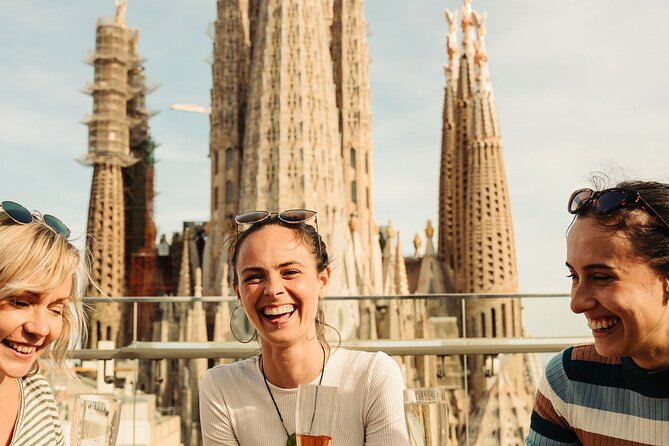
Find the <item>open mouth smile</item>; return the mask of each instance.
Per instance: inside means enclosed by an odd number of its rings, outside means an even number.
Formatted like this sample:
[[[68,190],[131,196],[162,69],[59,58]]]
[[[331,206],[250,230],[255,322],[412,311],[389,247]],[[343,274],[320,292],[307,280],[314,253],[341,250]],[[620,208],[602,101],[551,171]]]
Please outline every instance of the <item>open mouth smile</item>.
[[[23,355],[30,355],[37,350],[38,346],[30,346],[23,344],[16,343],[6,339],[1,341],[3,344],[16,352]]]
[[[607,317],[609,318],[593,319],[588,319],[588,327],[596,333],[606,333],[612,330],[618,323],[620,319],[616,317]]]
[[[279,324],[287,322],[294,313],[296,309],[295,305],[291,304],[283,304],[285,305],[273,306],[269,306],[262,308],[260,312],[263,317],[269,322],[275,324]]]

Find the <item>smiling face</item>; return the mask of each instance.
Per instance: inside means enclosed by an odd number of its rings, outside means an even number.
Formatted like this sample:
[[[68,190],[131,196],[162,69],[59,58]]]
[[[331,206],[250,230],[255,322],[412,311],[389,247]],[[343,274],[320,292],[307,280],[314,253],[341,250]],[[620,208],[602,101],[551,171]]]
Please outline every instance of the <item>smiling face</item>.
[[[6,298],[0,301],[0,376],[7,376],[15,378],[22,377],[28,373],[32,365],[51,343],[60,336],[62,328],[62,315],[68,302],[72,285],[72,279],[67,279],[50,292],[40,295],[27,292]]]
[[[235,269],[238,276],[238,283],[234,284],[234,289],[247,315],[257,330],[264,349],[271,346],[283,346],[315,340],[315,323],[319,299],[324,296],[326,286],[329,280],[329,267],[321,272],[317,272],[315,255],[299,237],[294,230],[278,225],[268,225],[249,235],[241,244]]]
[[[573,312],[585,315],[595,338],[595,346],[598,353],[608,357],[631,356],[641,368],[655,369],[669,365],[669,278],[663,277],[649,267],[646,261],[632,254],[630,241],[619,232],[602,226],[595,218],[581,217],[576,220],[569,233],[567,244],[567,265],[572,276],[571,307]]]

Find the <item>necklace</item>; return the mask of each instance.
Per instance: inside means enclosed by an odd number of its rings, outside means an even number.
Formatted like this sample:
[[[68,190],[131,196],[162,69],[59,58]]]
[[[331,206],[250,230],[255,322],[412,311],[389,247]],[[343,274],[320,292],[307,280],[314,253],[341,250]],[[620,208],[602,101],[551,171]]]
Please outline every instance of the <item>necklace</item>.
[[[259,363],[260,369],[267,389],[280,420],[287,437],[287,446],[296,446],[297,442],[295,433],[289,434],[277,404],[274,398],[270,388],[266,377],[264,371],[262,357],[261,355]],[[318,385],[320,386],[322,383],[326,361],[325,347],[322,344],[321,346],[323,353],[323,363]]]

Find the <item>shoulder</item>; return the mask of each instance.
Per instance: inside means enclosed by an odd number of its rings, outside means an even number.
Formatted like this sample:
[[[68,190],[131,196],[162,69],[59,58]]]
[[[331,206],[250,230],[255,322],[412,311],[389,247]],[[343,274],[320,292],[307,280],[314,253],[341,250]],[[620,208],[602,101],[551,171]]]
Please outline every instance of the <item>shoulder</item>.
[[[220,365],[207,370],[202,379],[200,385],[200,393],[222,388],[230,384],[240,384],[246,381],[254,379],[254,375],[258,373],[258,356],[253,357],[245,360],[239,361],[229,364]]]
[[[53,401],[53,394],[50,386],[47,380],[41,374],[34,374],[34,375],[22,377],[20,381],[24,390],[24,394],[27,401],[30,397],[32,399],[49,400]]]
[[[350,379],[357,376],[371,384],[380,383],[387,380],[396,381],[402,381],[402,377],[401,370],[396,362],[384,352],[370,352],[351,350],[340,348],[334,351],[333,357],[336,358],[335,367],[338,371]]]
[[[369,352],[345,349],[346,348],[339,348],[333,352],[333,356],[337,358],[337,363],[341,366],[348,368],[363,368],[368,371],[375,369],[397,369],[399,372],[399,366],[393,359],[383,352]]]
[[[16,444],[29,445],[53,444],[58,445],[63,444],[64,440],[58,410],[48,381],[40,374],[23,377],[20,381],[24,398],[22,402],[22,423],[17,428],[15,439]],[[47,442],[41,444],[41,439]],[[33,440],[40,437],[40,441]],[[34,436],[37,432],[40,436]]]

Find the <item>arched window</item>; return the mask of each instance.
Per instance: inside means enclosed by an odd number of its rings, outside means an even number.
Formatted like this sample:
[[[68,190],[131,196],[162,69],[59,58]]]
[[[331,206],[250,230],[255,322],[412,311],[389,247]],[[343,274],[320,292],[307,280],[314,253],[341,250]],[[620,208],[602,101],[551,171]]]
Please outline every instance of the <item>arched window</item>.
[[[213,173],[216,174],[218,173],[219,165],[219,153],[218,151],[214,151],[213,168]]]
[[[232,167],[233,163],[233,149],[229,147],[229,148],[226,149],[226,169],[230,169]]]
[[[351,148],[350,151],[350,165],[352,168],[356,168],[356,152],[355,148]]]
[[[497,337],[497,331],[496,316],[496,312],[495,308],[492,308],[491,311],[491,320],[492,336],[493,338]]]
[[[357,187],[356,182],[355,180],[351,182],[351,200],[353,203],[357,203]]]
[[[233,200],[233,186],[232,182],[228,180],[226,183],[225,198],[226,205],[227,204],[231,204]]]

